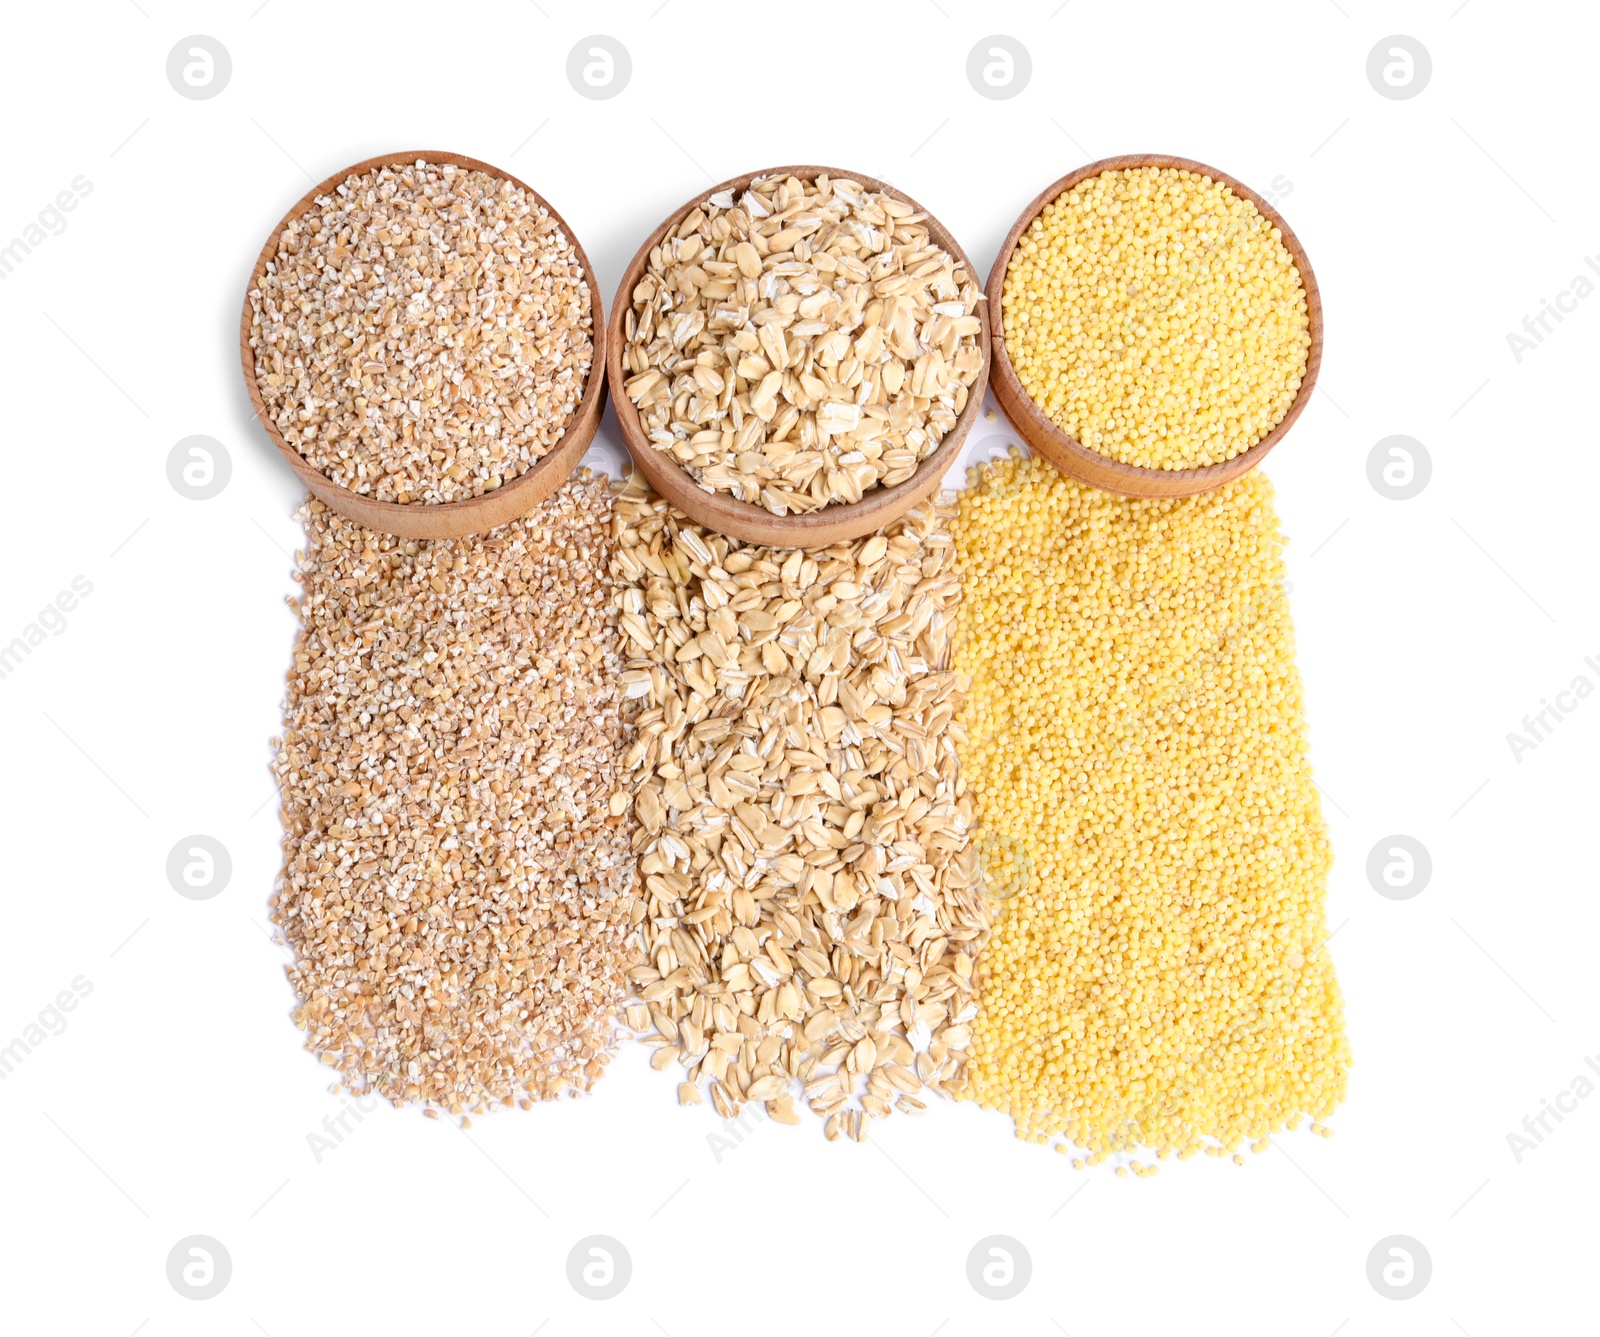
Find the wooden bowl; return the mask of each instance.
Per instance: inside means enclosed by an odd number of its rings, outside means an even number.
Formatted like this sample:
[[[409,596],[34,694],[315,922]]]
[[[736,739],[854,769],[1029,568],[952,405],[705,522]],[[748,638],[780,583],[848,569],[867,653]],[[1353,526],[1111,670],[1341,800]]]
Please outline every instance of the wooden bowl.
[[[1193,160],[1162,155],[1137,154],[1102,159],[1077,169],[1047,187],[1027,206],[1007,236],[989,274],[987,291],[993,318],[993,390],[1017,430],[1030,446],[1067,476],[1100,489],[1132,497],[1181,497],[1197,494],[1231,482],[1259,464],[1295,423],[1310,399],[1320,369],[1323,325],[1318,285],[1303,246],[1280,214],[1261,196],[1225,172]],[[1051,421],[1023,387],[1006,350],[1002,301],[1006,271],[1019,238],[1043,208],[1072,186],[1107,171],[1133,167],[1179,168],[1202,174],[1227,185],[1238,195],[1253,202],[1262,215],[1277,228],[1296,265],[1307,299],[1311,344],[1301,387],[1283,419],[1260,441],[1229,460],[1200,468],[1169,470],[1129,465],[1087,448]]]
[[[808,181],[822,175],[856,181],[869,191],[885,193],[923,214],[931,237],[977,281],[977,272],[951,234],[915,200],[884,182],[863,174],[817,165],[793,165],[745,173],[704,190],[676,210],[651,233],[629,265],[618,288],[607,339],[607,372],[616,416],[632,459],[653,489],[694,520],[721,533],[746,542],[793,548],[822,548],[878,531],[936,492],[981,409],[989,371],[990,325],[985,300],[976,309],[983,326],[977,337],[984,360],[955,424],[906,482],[865,492],[860,502],[832,504],[805,514],[778,516],[759,505],[703,489],[677,461],[648,442],[636,408],[624,390],[625,319],[632,306],[632,294],[646,268],[651,250],[697,205],[724,189],[741,192],[755,179],[787,174]]]
[[[334,510],[372,530],[415,539],[453,538],[483,532],[530,512],[560,486],[580,460],[598,428],[604,401],[606,330],[601,294],[590,262],[572,229],[547,201],[519,178],[479,160],[451,152],[425,150],[397,152],[370,158],[334,173],[303,196],[274,228],[258,258],[247,288],[240,325],[240,353],[249,400],[269,437],[309,491]],[[401,503],[378,500],[340,486],[313,467],[281,434],[265,406],[256,379],[254,351],[250,343],[253,311],[248,293],[256,289],[268,263],[276,256],[280,235],[287,224],[311,209],[317,197],[330,193],[351,176],[388,165],[412,164],[419,160],[485,172],[509,181],[527,192],[559,226],[574,249],[591,295],[593,356],[582,400],[568,427],[551,449],[520,475],[493,490],[471,498],[439,504]]]

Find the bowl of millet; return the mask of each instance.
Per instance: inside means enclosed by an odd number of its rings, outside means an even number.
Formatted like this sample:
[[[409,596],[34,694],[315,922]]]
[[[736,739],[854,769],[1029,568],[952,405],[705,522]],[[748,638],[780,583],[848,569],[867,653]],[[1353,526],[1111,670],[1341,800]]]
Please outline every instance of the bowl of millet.
[[[452,538],[488,530],[534,509],[569,475],[597,431],[603,401],[605,325],[600,293],[584,250],[559,214],[528,185],[487,163],[447,151],[411,151],[371,158],[335,173],[306,194],[271,232],[252,273],[241,317],[240,352],[249,399],[266,432],[309,491],[333,509],[375,530],[409,538]]]
[[[1185,497],[1228,483],[1257,465],[1289,430],[1311,397],[1322,356],[1322,312],[1316,279],[1300,241],[1268,201],[1226,173],[1192,160],[1160,155],[1130,155],[1091,162],[1051,184],[1025,208],[1001,248],[986,285],[993,322],[992,384],[997,397],[1027,443],[1070,478],[1132,497]]]

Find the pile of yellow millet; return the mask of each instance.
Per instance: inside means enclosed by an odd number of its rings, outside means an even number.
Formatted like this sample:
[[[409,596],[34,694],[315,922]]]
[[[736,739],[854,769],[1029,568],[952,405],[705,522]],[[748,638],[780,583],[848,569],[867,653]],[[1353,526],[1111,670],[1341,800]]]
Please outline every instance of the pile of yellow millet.
[[[983,469],[961,498],[955,537],[964,593],[955,668],[971,677],[959,760],[978,807],[980,845],[1009,852],[994,936],[983,954],[965,1097],[1012,1115],[1018,1136],[1041,1143],[1061,1136],[1092,1164],[1118,1153],[1231,1155],[1307,1118],[1322,1119],[1343,1099],[1351,1059],[1326,934],[1324,896],[1332,856],[1312,775],[1271,484],[1258,472],[1191,499],[1133,500],[1085,487],[1018,453]]]
[[[1111,170],[1069,188],[1043,209],[1020,237],[1005,274],[1002,324],[1008,356],[1025,391],[1057,426],[1088,448],[1129,465],[1165,469],[1193,469],[1229,460],[1262,440],[1286,415],[1301,387],[1311,346],[1307,294],[1280,230],[1228,185],[1185,169],[1144,167]]]

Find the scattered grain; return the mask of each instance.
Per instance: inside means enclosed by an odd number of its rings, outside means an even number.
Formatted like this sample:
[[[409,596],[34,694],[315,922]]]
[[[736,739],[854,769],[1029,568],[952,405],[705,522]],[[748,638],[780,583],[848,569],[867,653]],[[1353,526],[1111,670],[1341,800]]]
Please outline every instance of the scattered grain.
[[[474,538],[421,542],[369,532],[308,500],[300,630],[288,679],[284,736],[275,769],[281,789],[285,861],[272,915],[296,958],[288,970],[307,1047],[337,1069],[347,1089],[448,1107],[453,1114],[518,1095],[540,1099],[587,1088],[604,1070],[636,954],[630,819],[608,814],[618,756],[629,738],[620,714],[618,641],[609,620],[612,500],[605,481],[582,471],[529,516]]]
[[[1271,484],[1258,471],[1211,493],[1182,500],[1128,500],[1076,484],[1039,460],[1013,458],[983,469],[962,499],[955,529],[964,594],[956,667],[972,676],[961,765],[976,798],[982,843],[1012,847],[1028,876],[1002,908],[980,964],[980,1003],[964,1095],[1013,1116],[1020,1136],[1038,1142],[1060,1134],[1089,1152],[1090,1164],[1131,1149],[1232,1152],[1306,1114],[1323,1117],[1343,1099],[1350,1060],[1338,983],[1327,951],[1324,902],[1331,852],[1312,775]]]
[[[912,1092],[947,1091],[962,1078],[973,1013],[973,957],[985,939],[992,912],[971,882],[970,804],[957,772],[959,689],[947,659],[958,590],[945,520],[931,506],[913,512],[883,535],[812,552],[746,546],[696,526],[658,498],[632,492],[619,498],[616,616],[631,657],[624,675],[638,737],[622,763],[633,784],[646,962],[629,974],[657,1032],[673,1039],[692,1086],[707,1082],[716,1112],[732,1118],[745,1101],[763,1101],[771,1118],[790,1123],[796,1093],[824,1120],[825,1135],[863,1140],[870,1120],[923,1109]]]

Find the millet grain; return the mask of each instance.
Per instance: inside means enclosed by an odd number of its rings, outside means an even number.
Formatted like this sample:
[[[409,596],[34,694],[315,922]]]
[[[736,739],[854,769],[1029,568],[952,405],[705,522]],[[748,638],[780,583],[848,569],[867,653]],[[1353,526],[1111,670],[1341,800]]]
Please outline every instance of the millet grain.
[[[1020,1137],[1043,1142],[1060,1135],[1098,1160],[1144,1147],[1160,1155],[1231,1152],[1330,1111],[1343,1099],[1351,1060],[1323,908],[1332,853],[1312,772],[1271,484],[1258,471],[1211,493],[1176,501],[1129,500],[1073,483],[1040,460],[1013,458],[981,470],[954,527],[964,591],[955,668],[971,675],[961,767],[977,802],[979,848],[1004,850],[1013,885],[979,965],[979,1005],[964,1096],[1012,1115]]]
[[[1045,206],[1020,236],[1005,273],[1001,318],[1009,357],[1025,390],[1055,424],[1090,449],[1135,467],[1195,469],[1227,460],[1256,444],[1284,418],[1300,390],[1311,348],[1308,296],[1282,233],[1248,200],[1225,183],[1184,169],[1146,167],[1111,170],[1079,183]]]

